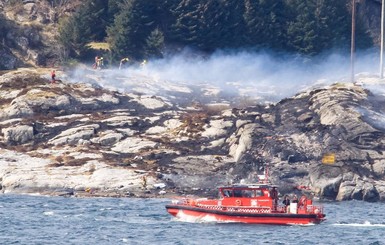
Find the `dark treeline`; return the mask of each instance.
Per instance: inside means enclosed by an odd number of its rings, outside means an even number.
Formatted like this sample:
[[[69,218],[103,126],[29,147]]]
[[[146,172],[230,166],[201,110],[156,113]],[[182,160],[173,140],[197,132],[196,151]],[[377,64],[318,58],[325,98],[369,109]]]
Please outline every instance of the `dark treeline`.
[[[313,56],[327,50],[335,49],[342,50],[349,50],[351,33],[351,15],[347,1],[343,0],[213,0],[86,0],[70,18],[61,21],[59,31],[59,41],[66,51],[66,56],[82,58],[87,52],[87,43],[94,41],[107,41],[110,47],[112,58],[117,59],[128,57],[135,60],[152,57],[161,57],[166,50],[177,50],[184,47],[190,47],[201,51],[210,53],[218,49],[249,49],[258,50],[265,49],[277,52],[297,53],[302,55]],[[357,19],[356,32],[357,48],[366,48],[372,46],[372,39]]]

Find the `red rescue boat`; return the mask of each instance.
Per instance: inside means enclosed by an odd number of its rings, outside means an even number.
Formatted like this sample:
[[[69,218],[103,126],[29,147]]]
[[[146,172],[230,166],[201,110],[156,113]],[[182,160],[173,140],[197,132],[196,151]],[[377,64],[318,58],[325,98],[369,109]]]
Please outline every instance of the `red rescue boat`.
[[[200,199],[190,198],[181,198],[173,200],[171,204],[166,205],[167,211],[174,216],[183,219],[223,222],[233,222],[255,224],[290,225],[299,225],[318,224],[325,220],[325,215],[323,212],[323,207],[319,205],[313,205],[313,201],[305,196],[303,196],[296,202],[291,202],[288,206],[279,204],[277,186],[266,183],[258,183],[256,184],[239,184],[222,187],[219,188],[219,198],[215,199],[199,198]]]

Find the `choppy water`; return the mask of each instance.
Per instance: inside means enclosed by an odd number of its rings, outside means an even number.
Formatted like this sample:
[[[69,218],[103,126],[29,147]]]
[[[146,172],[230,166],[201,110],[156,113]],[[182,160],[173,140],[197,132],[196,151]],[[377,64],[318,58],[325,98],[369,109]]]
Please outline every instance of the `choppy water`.
[[[209,244],[317,244],[373,244],[385,244],[385,203],[370,203],[355,201],[340,203],[323,203],[328,220],[319,225],[303,226],[280,226],[233,224],[220,224],[212,222],[184,222],[177,220],[168,214],[163,206],[170,201],[166,199],[95,198],[72,198],[12,195],[0,195],[0,244],[136,244],[195,244],[204,245]]]

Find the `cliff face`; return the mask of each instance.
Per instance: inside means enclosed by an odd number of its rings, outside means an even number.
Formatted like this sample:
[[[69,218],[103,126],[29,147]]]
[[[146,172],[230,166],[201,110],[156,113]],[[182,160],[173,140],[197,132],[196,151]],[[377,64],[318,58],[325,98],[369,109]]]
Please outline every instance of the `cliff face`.
[[[0,105],[1,131],[0,180],[3,192],[41,192],[51,194],[83,194],[124,196],[131,195],[191,194],[214,195],[217,185],[241,181],[254,181],[265,165],[269,165],[271,181],[283,187],[280,192],[303,192],[327,199],[376,201],[385,199],[384,165],[385,135],[384,104],[383,87],[375,77],[360,77],[357,84],[340,83],[311,90],[273,104],[260,104],[241,109],[231,109],[230,102],[216,103],[221,98],[207,93],[208,89],[204,85],[194,86],[175,83],[155,81],[147,78],[121,75],[117,78],[123,83],[133,86],[132,90],[142,91],[141,85],[149,91],[157,89],[158,96],[141,93],[127,93],[104,89],[95,84],[99,80],[107,79],[109,71],[86,70],[83,77],[88,83],[69,82],[71,75],[59,71],[58,76],[62,81],[51,84],[46,70],[22,70],[5,74],[0,77]],[[322,157],[326,154],[334,154],[336,162],[329,165],[322,164]],[[193,103],[194,99],[206,103]]]
[[[71,14],[82,1],[69,1],[65,0],[59,1],[16,1],[11,4],[6,0],[0,0],[0,4],[1,20],[7,23],[5,30],[6,34],[0,44],[0,69],[14,69],[19,67],[34,66],[53,66],[61,57],[61,50],[57,50],[57,44],[55,37],[57,34],[58,23],[60,18],[63,18]]]

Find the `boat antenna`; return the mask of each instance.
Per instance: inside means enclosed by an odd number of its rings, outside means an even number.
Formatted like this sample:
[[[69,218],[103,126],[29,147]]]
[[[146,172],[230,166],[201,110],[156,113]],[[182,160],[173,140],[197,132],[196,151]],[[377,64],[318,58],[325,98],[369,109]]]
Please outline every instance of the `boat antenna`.
[[[269,182],[268,179],[269,175],[268,168],[268,164],[265,164],[264,171],[265,176],[264,181],[265,185],[266,184]]]

